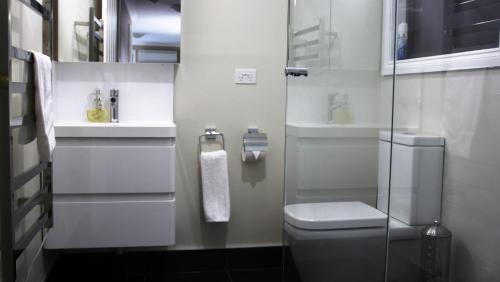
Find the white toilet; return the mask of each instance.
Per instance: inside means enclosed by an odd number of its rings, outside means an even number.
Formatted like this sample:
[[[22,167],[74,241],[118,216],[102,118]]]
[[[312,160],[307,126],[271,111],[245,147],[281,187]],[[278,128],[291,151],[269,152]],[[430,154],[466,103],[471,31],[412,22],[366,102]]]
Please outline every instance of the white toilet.
[[[391,132],[381,131],[379,137],[379,152],[377,208],[358,202],[299,203],[285,206],[285,231],[293,260],[303,282],[319,282],[328,281],[349,282],[360,281],[373,282],[384,281],[387,225],[389,223],[391,242],[404,241],[419,241],[420,231],[423,225],[430,224],[440,216],[444,146],[444,139],[440,137],[420,134],[394,133],[392,152],[392,187],[390,193],[390,217],[387,216],[389,201],[389,180],[391,145]],[[411,259],[419,260],[417,256]]]

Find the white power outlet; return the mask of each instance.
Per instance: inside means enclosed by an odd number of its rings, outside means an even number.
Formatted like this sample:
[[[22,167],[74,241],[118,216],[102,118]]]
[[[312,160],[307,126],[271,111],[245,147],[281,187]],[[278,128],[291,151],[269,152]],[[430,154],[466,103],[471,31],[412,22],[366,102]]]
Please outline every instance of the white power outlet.
[[[255,69],[235,69],[234,83],[239,84],[256,84],[257,82],[257,70]]]

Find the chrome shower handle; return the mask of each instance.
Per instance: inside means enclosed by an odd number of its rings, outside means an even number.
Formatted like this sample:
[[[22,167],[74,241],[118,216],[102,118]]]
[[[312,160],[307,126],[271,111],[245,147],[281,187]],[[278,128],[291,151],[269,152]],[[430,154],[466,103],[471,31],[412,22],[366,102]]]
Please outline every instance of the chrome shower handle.
[[[307,77],[308,75],[308,68],[292,67],[285,67],[285,76],[289,76],[290,75],[298,77],[299,76],[303,76]]]

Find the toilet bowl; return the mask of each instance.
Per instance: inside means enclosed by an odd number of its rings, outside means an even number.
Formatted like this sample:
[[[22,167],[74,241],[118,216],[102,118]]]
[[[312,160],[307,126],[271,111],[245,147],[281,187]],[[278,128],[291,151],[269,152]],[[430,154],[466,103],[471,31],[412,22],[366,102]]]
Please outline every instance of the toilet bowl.
[[[408,241],[418,243],[421,229],[420,227],[410,226],[396,219],[389,217],[378,209],[361,202],[328,202],[326,203],[307,203],[287,205],[285,209],[285,220],[284,229],[287,236],[287,241],[294,263],[301,278],[302,282],[318,282],[329,281],[350,282],[359,281],[374,282],[383,281],[385,273],[387,224],[389,224],[391,245],[401,244],[408,245]]]
[[[351,282],[357,281],[378,282],[384,280],[387,215],[380,211],[362,202],[329,202],[327,203],[309,203],[286,205],[285,210],[285,223],[284,228],[287,235],[288,245],[302,282],[324,282],[328,281]]]
[[[434,219],[439,219],[439,213],[441,197],[442,165],[444,145],[444,139],[436,136],[416,134],[381,132],[379,138],[379,166],[377,208],[373,207],[361,202],[339,202],[305,203],[287,205],[284,209],[285,222],[284,227],[292,257],[303,282],[321,282],[325,281],[348,282],[362,281],[367,282],[384,281],[386,262],[386,247],[389,242],[389,261],[394,261],[395,269],[405,270],[395,275],[409,282],[418,275],[420,234],[423,225],[432,223]],[[394,195],[389,202],[389,176],[391,160],[393,165],[391,184]],[[390,204],[390,216],[387,216]]]

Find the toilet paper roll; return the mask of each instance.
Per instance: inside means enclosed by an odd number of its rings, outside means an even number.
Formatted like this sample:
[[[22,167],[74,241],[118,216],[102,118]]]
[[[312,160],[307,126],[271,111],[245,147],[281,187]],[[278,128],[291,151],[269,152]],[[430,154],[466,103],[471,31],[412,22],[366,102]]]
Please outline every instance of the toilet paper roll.
[[[255,162],[261,160],[265,157],[265,152],[261,151],[242,151],[242,161],[245,162]]]

